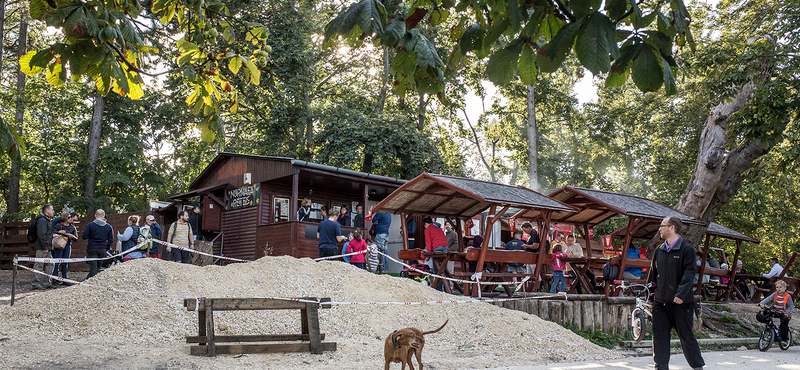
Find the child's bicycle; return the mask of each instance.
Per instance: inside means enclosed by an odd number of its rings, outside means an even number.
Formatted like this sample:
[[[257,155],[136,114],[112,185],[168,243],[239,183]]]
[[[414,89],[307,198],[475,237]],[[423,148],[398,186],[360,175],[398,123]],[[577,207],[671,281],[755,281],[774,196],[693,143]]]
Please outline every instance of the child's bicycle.
[[[790,329],[788,333],[785,347],[780,341],[780,328],[773,323],[773,318],[780,318],[783,314],[769,307],[766,307],[755,316],[759,322],[766,323],[758,342],[758,349],[763,352],[768,350],[770,348],[774,341],[778,341],[781,350],[786,350],[790,347],[792,340],[792,334]]]
[[[636,341],[641,341],[644,337],[646,330],[648,318],[652,321],[652,305],[647,302],[652,299],[650,291],[652,284],[632,284],[625,281],[615,280],[614,283],[620,286],[623,291],[631,289],[636,296],[636,305],[631,314],[632,337]]]

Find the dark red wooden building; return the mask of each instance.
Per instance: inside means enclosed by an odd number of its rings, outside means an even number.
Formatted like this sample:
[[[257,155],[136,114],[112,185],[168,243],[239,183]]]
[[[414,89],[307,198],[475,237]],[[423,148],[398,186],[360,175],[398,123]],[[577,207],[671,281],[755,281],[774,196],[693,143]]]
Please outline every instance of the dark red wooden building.
[[[174,204],[158,211],[165,228],[176,219],[177,210],[188,204],[203,205],[201,232],[206,240],[213,240],[215,254],[244,259],[255,259],[267,255],[291,255],[297,257],[318,257],[316,233],[318,224],[322,219],[319,209],[324,206],[330,209],[346,206],[353,211],[356,204],[365,204],[365,212],[407,181],[288,158],[239,154],[233,153],[220,153],[191,184],[188,192],[171,197]],[[297,210],[305,197],[312,200],[311,220],[307,222],[297,221]],[[343,234],[356,228],[342,226]]]

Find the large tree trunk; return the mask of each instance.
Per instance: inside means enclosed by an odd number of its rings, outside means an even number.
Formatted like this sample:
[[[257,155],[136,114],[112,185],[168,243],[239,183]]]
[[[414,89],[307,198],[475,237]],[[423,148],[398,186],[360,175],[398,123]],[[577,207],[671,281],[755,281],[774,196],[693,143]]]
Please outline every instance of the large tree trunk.
[[[5,12],[6,0],[0,0],[0,80],[2,80],[2,66],[4,46],[4,37],[5,31],[4,26],[5,16]]]
[[[89,169],[85,184],[84,196],[92,200],[90,208],[87,210],[87,214],[93,214],[95,210],[94,202],[97,176],[97,165],[99,154],[99,150],[102,128],[102,121],[105,104],[105,98],[97,92],[93,106],[93,112],[89,134],[89,139],[87,145],[87,154],[89,161]]]
[[[11,167],[11,173],[9,181],[8,208],[8,213],[16,214],[20,212],[19,196],[20,188],[20,173],[21,165],[20,161],[13,160]],[[15,118],[15,124],[19,135],[23,136],[23,125],[25,109],[25,98],[26,76],[21,70],[17,62],[17,84]],[[28,11],[27,7],[22,7],[18,10],[22,11],[19,29],[18,52],[19,57],[24,56],[27,52]]]
[[[383,71],[381,81],[381,87],[375,108],[375,112],[378,116],[383,113],[385,106],[386,99],[388,92],[388,85],[390,74],[390,67],[389,50],[387,47],[383,47]]]
[[[418,126],[417,128],[419,132],[423,131],[425,126],[426,110],[427,101],[426,101],[424,92],[419,94],[418,115]]]
[[[677,204],[674,208],[687,215],[707,223],[713,221],[720,209],[727,204],[741,187],[744,173],[753,168],[756,159],[768,152],[759,142],[743,142],[728,152],[728,132],[731,118],[750,103],[752,93],[772,77],[774,65],[771,58],[765,58],[761,63],[759,73],[755,74],[748,83],[740,87],[736,95],[731,101],[722,103],[712,108],[706,120],[700,139],[700,146],[693,174]],[[706,231],[705,227],[690,226],[681,234],[686,241],[695,246],[700,243]],[[657,235],[651,242],[652,247],[660,242]],[[648,258],[652,257],[655,248],[649,248]]]
[[[534,85],[529,85],[527,88],[527,130],[528,148],[529,170],[529,185],[531,189],[538,190],[539,186],[538,181],[538,158],[537,135],[537,126],[535,114],[535,90]]]

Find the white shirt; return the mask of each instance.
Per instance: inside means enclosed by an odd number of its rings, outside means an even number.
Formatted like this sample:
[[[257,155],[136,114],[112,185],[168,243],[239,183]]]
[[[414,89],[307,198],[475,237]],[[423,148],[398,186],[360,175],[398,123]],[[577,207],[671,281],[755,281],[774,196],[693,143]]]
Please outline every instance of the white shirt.
[[[778,277],[777,276],[783,271],[783,267],[780,264],[776,263],[777,264],[773,265],[769,273],[763,273],[762,276],[766,278]]]
[[[575,243],[570,246],[565,244],[563,248],[564,253],[573,258],[578,258],[583,257],[583,250],[580,244],[579,243]]]

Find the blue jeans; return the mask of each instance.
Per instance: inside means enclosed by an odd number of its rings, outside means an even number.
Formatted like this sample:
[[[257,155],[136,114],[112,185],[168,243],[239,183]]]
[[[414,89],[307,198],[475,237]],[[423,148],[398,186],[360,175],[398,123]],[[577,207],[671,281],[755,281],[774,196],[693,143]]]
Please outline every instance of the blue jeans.
[[[565,291],[566,280],[563,271],[553,271],[553,283],[550,289],[550,293],[562,292]]]
[[[387,244],[388,240],[388,234],[377,234],[375,238],[376,244],[382,253],[388,254],[388,248]],[[382,271],[385,272],[388,270],[388,259],[382,256],[383,262]]]
[[[351,262],[351,264],[361,269],[365,269],[365,263],[361,262],[363,263]]]
[[[71,243],[66,245],[65,249],[53,249],[52,254],[53,252],[53,258],[70,258],[71,254]],[[63,278],[67,278],[68,267],[68,263],[55,263],[54,269],[53,271],[53,275],[58,276],[59,274],[59,268],[61,268],[62,275],[60,276]]]
[[[431,251],[435,253],[440,253],[447,252],[448,250],[448,246],[438,246]],[[435,289],[439,291],[444,291],[444,279],[440,279],[439,283]],[[439,272],[437,266],[436,268],[436,263],[432,263],[433,267],[432,269],[434,274],[440,275],[439,274]]]

